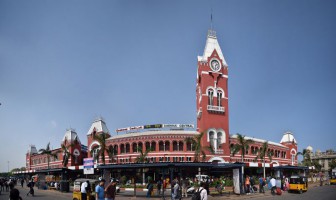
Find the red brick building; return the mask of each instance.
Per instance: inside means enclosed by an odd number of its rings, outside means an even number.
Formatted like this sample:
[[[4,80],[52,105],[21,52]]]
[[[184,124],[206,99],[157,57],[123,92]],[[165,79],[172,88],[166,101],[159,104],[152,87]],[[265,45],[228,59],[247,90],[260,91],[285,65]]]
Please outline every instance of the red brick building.
[[[98,119],[93,122],[87,134],[87,148],[79,143],[74,147],[69,150],[77,155],[77,159],[71,159],[67,168],[73,168],[82,164],[82,159],[86,157],[93,157],[98,152],[90,152],[101,144],[93,139],[94,134],[107,133],[110,137],[106,141],[106,147],[112,146],[115,150],[115,155],[112,160],[106,152],[105,156],[106,164],[115,163],[134,163],[139,156],[139,149],[145,150],[151,149],[147,156],[149,162],[194,162],[194,151],[191,143],[186,142],[186,138],[196,136],[203,132],[202,146],[212,146],[213,152],[207,151],[205,162],[240,162],[241,158],[240,154],[232,156],[230,151],[230,147],[237,143],[236,135],[230,135],[229,128],[229,118],[228,73],[229,67],[220,48],[215,31],[209,30],[206,41],[203,56],[198,56],[196,72],[197,73],[196,86],[196,109],[197,127],[195,132],[192,125],[170,124],[145,125],[118,129],[114,132],[110,132],[103,119]],[[266,166],[291,165],[297,165],[297,143],[292,133],[286,132],[279,143],[269,141],[269,148],[274,154],[272,162],[266,159]],[[35,147],[31,146],[26,156],[28,170],[47,168],[46,155],[38,154]],[[258,150],[266,140],[248,137],[245,138],[255,141],[246,153],[244,161],[249,167],[260,167],[262,164],[261,160],[253,161],[256,156]],[[62,167],[62,153],[59,148],[52,151],[58,153],[57,159],[50,160],[50,167],[55,168]],[[72,130],[68,130],[63,138],[62,143],[66,142],[73,142],[79,139],[76,133]]]

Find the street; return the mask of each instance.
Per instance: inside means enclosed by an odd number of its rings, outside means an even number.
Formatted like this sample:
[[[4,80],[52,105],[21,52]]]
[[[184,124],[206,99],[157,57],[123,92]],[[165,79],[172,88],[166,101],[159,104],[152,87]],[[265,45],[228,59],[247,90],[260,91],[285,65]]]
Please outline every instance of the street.
[[[255,194],[245,195],[235,195],[211,196],[208,197],[209,200],[226,199],[247,199],[262,200],[269,199],[301,200],[330,200],[335,199],[336,195],[336,185],[326,185],[321,187],[317,186],[313,186],[309,188],[308,192],[303,193],[303,194],[282,192],[284,193],[280,196],[272,196],[268,190],[265,194],[258,194],[260,193]],[[17,187],[23,200],[33,199],[48,200],[72,200],[72,192],[66,193],[62,193],[58,191],[50,190],[39,190],[35,188],[35,197],[30,196],[26,196],[28,189],[27,187],[21,188],[22,187]],[[145,192],[137,192],[138,195],[135,199],[132,192],[123,191],[117,195],[116,200],[142,199],[146,199]],[[0,200],[9,200],[9,192],[3,192],[0,196]],[[150,199],[161,199],[156,197]],[[168,196],[164,199],[170,199]],[[185,199],[191,199],[190,197],[188,198],[182,198]]]

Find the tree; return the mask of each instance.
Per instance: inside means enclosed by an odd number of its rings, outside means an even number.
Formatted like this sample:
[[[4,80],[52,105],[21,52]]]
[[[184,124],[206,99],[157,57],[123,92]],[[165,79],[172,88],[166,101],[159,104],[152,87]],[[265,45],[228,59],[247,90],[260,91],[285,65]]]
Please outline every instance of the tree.
[[[64,168],[67,167],[68,162],[70,157],[73,158],[74,158],[74,155],[68,150],[74,146],[74,143],[72,143],[68,145],[67,146],[65,141],[62,145],[61,143],[61,147],[63,155],[63,159],[62,164]]]
[[[202,154],[202,161],[204,162],[206,159],[206,154],[205,150],[208,150],[213,153],[213,149],[210,145],[210,147],[206,147],[202,146],[202,140],[204,133],[204,132],[199,133],[201,134],[196,135],[193,137],[187,137],[185,140],[186,143],[191,143],[192,147],[193,150],[194,148],[194,162],[200,162],[201,156]]]
[[[40,148],[39,153],[43,155],[47,155],[48,170],[50,167],[50,157],[58,158],[57,157],[57,152],[55,153],[54,154],[50,148],[50,142],[49,142],[46,147],[45,149],[41,149]]]
[[[237,153],[240,152],[241,154],[241,162],[244,162],[244,158],[246,153],[246,151],[248,151],[250,144],[252,144],[254,141],[250,139],[245,139],[245,136],[241,135],[242,134],[237,133],[237,143],[233,145],[233,149],[232,147],[231,152],[233,156]]]
[[[135,161],[135,162],[140,163],[144,163],[149,161],[146,159],[149,152],[153,150],[151,148],[147,149],[145,150],[147,151],[143,151],[143,149],[138,147],[137,148],[137,152],[139,152],[139,157],[138,155]]]
[[[301,152],[297,152],[296,156],[297,154],[297,156],[301,155],[303,156],[302,165],[305,166],[311,166],[312,164],[312,163],[310,155],[311,154],[310,150],[306,149],[302,149],[304,150]]]
[[[336,159],[332,159],[329,163],[330,169],[335,169],[336,167]]]
[[[93,157],[95,151],[97,151],[97,153],[94,158],[95,159],[97,160],[97,164],[99,162],[99,158],[101,157],[103,165],[105,165],[105,160],[106,142],[106,138],[107,140],[110,136],[110,135],[106,133],[102,133],[98,135],[96,134],[93,135],[93,139],[97,141],[99,144],[99,146],[94,146],[96,147],[92,148],[91,152],[90,152]]]
[[[267,141],[263,143],[262,147],[258,150],[258,154],[256,158],[255,157],[255,162],[258,158],[261,159],[263,162],[263,175],[264,179],[266,177],[265,172],[265,162],[266,156],[269,158],[270,162],[272,161],[273,153],[268,147],[268,141]]]
[[[106,151],[107,151],[108,156],[110,160],[110,163],[114,163],[112,162],[114,161],[116,156],[117,156],[117,148],[115,148],[111,145],[109,145]]]

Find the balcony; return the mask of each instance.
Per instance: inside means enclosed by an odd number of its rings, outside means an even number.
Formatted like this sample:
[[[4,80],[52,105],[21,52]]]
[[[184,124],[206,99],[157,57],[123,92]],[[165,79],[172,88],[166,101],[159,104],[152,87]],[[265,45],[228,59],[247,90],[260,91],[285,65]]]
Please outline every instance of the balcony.
[[[207,108],[208,111],[211,112],[221,113],[225,113],[225,107],[218,106],[208,105]]]

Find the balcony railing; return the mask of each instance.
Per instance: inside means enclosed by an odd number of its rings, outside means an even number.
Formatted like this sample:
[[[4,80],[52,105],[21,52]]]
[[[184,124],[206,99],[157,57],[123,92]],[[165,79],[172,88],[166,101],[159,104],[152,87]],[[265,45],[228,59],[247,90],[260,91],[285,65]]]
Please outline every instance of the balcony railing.
[[[218,106],[208,105],[207,108],[208,111],[217,112],[224,113],[225,111],[225,107]]]

